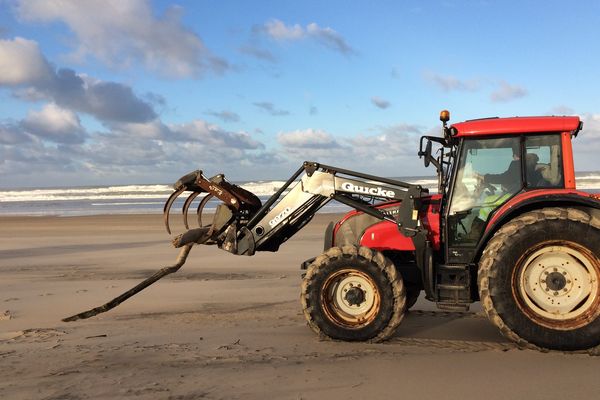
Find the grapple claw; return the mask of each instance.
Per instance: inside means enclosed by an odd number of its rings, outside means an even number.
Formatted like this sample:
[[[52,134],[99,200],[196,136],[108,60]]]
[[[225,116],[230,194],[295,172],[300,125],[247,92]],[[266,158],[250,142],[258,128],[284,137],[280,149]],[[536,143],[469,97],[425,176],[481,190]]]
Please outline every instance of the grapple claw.
[[[185,228],[189,229],[188,217],[189,209],[194,200],[202,193],[206,193],[206,195],[200,202],[197,210],[199,227],[204,227],[202,221],[202,213],[208,201],[214,197],[220,200],[232,212],[247,216],[253,214],[262,207],[260,199],[252,193],[238,186],[227,181],[222,173],[214,176],[209,179],[204,176],[201,170],[196,170],[181,177],[174,185],[175,190],[168,199],[164,207],[164,221],[167,232],[171,235],[171,230],[169,225],[170,211],[177,198],[185,191],[192,192],[184,202],[182,210]]]
[[[212,194],[209,194],[203,198],[198,206],[197,211],[198,224],[201,228],[203,226],[202,221],[202,215],[203,209],[207,203],[213,196]]]
[[[165,204],[163,211],[163,217],[166,229],[169,234],[171,234],[171,232],[169,224],[169,220],[170,210],[177,197],[186,190],[185,186],[178,188],[175,192],[173,192]]]
[[[200,193],[201,192],[193,192],[185,201],[182,209],[184,225],[186,229],[189,229],[188,220],[187,218],[188,214],[188,210],[193,201]]]

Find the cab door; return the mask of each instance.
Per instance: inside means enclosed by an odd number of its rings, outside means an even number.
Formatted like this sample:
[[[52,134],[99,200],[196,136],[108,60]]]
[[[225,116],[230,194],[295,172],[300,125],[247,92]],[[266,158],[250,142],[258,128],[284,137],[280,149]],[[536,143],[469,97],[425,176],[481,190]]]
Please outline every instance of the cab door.
[[[497,138],[464,138],[459,149],[459,155],[452,187],[450,193],[450,203],[446,213],[446,243],[447,249],[446,258],[449,263],[468,263],[472,261],[475,249],[484,231],[488,220],[493,212],[517,193],[523,189],[523,167],[522,158],[523,154],[521,136]]]

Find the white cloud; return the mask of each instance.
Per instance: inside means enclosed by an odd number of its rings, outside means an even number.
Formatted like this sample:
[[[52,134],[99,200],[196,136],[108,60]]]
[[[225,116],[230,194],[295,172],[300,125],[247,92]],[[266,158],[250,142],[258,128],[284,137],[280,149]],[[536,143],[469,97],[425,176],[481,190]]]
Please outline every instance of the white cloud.
[[[1,145],[15,145],[24,143],[29,142],[32,140],[31,136],[22,130],[21,127],[14,123],[8,122],[0,123],[0,150],[3,146]]]
[[[205,112],[205,114],[213,116],[219,119],[224,122],[240,122],[241,118],[240,117],[237,113],[230,111],[225,110],[219,111],[211,111],[213,110]]]
[[[494,102],[508,102],[520,98],[524,97],[529,93],[526,89],[520,86],[510,84],[504,81],[500,81],[499,88],[490,95],[490,99]]]
[[[573,141],[573,145],[578,151],[585,152],[591,152],[597,154],[600,150],[600,113],[583,113],[580,118],[583,123],[583,129]],[[597,164],[597,160],[595,157],[592,161]],[[592,169],[597,170],[597,166]]]
[[[547,114],[550,115],[573,115],[575,114],[575,110],[565,105],[560,105],[551,109]]]
[[[481,86],[481,81],[478,79],[470,79],[466,80],[460,79],[454,76],[448,75],[442,75],[430,72],[426,72],[424,75],[426,80],[432,83],[436,86],[442,90],[446,92],[457,91],[467,91],[471,92],[479,90]]]
[[[54,145],[48,146],[43,141],[37,140],[32,140],[24,144],[0,146],[0,173],[6,178],[4,183],[22,186],[26,181],[28,185],[32,185],[49,184],[46,180],[40,177],[51,172],[61,177],[63,172],[77,170],[78,163],[74,161],[68,147],[61,145]],[[64,183],[64,180],[58,181],[53,181]]]
[[[11,58],[1,60],[8,69],[17,68],[32,59],[43,73],[24,73],[18,77],[4,78],[0,83],[0,89],[7,88],[15,96],[27,101],[51,101],[40,109],[32,111],[21,121],[0,120],[0,174],[11,178],[2,184],[18,185],[25,179],[32,185],[47,184],[48,180],[59,177],[75,184],[88,184],[96,182],[166,181],[178,176],[198,164],[225,171],[230,170],[232,166],[249,170],[246,176],[268,171],[275,159],[282,163],[277,154],[266,151],[263,144],[244,131],[234,132],[202,120],[196,120],[176,125],[164,124],[153,109],[152,104],[164,105],[164,98],[150,93],[138,98],[130,86],[114,82],[107,82],[67,69],[55,69],[46,61],[35,42],[24,40],[0,41],[0,47],[5,49],[7,45],[11,52]],[[107,130],[101,132],[86,132],[76,113],[85,113],[97,118]],[[231,120],[237,118],[233,112],[217,112],[216,116]],[[31,170],[37,170],[35,176],[31,176]],[[272,107],[273,112],[282,112]]]
[[[40,83],[49,80],[52,76],[53,72],[50,66],[40,51],[38,45],[35,41],[30,40],[18,37],[12,40],[0,40],[0,85],[14,86],[36,82]]]
[[[406,168],[402,169],[406,162],[412,163],[409,170],[415,171],[413,164],[418,160],[416,156],[419,137],[423,134],[422,128],[414,125],[400,123],[395,125],[376,128],[377,133],[370,135],[361,134],[349,137],[341,137],[337,138],[322,130],[312,129],[298,130],[279,134],[277,138],[278,143],[283,147],[283,151],[292,160],[298,162],[309,159],[329,164],[357,170],[371,171],[375,168],[386,171],[383,175],[390,176],[397,176],[406,175]],[[392,172],[397,169],[405,172]]]
[[[391,103],[387,100],[381,98],[377,96],[375,96],[371,98],[371,100],[372,104],[381,109],[386,109],[390,107]]]
[[[278,109],[273,103],[269,102],[255,102],[254,105],[255,106],[260,109],[268,113],[273,116],[285,116],[290,114],[290,112],[286,110],[282,109]]]
[[[266,33],[273,39],[282,41],[287,40],[296,40],[303,39],[306,35],[305,31],[302,26],[298,24],[287,26],[280,20],[275,19],[265,23],[264,28]]]
[[[577,137],[572,140],[575,168],[576,171],[598,171],[598,165],[597,156],[600,151],[600,113],[584,113],[580,115],[580,117],[583,124],[583,130],[579,133]]]
[[[211,172],[230,172],[236,169],[242,172],[240,179],[250,176],[257,178],[261,175],[252,176],[257,171],[266,175],[273,165],[286,163],[278,155],[264,150],[264,145],[244,132],[231,132],[200,120],[178,125],[165,125],[158,119],[145,123],[118,123],[107,126],[108,130],[89,135],[83,143],[64,140],[61,144],[58,139],[52,143],[40,140],[27,132],[33,121],[40,123],[46,121],[54,129],[53,133],[76,123],[70,114],[48,108],[30,116],[26,122],[0,124],[0,173],[11,177],[4,184],[18,185],[24,178],[33,185],[47,183],[46,179],[54,179],[64,173],[64,178],[75,184],[107,183],[140,181],[157,182],[168,182],[197,167],[205,168]],[[38,171],[35,176],[31,176],[31,169]],[[72,171],[73,175],[66,175],[66,171]]]
[[[210,148],[215,149],[220,147],[228,149],[255,150],[265,148],[261,142],[254,139],[247,132],[234,132],[226,130],[218,126],[199,119],[181,124],[165,124],[158,119],[144,123],[117,123],[110,126],[112,134],[132,137],[149,140],[155,140],[164,143],[176,143],[177,145],[186,146],[189,144],[198,143],[206,148]]]
[[[137,123],[133,122],[129,123],[113,123],[108,126],[113,134],[124,136],[129,136],[141,139],[150,140],[166,140],[169,136],[171,130],[158,119],[150,121]]]
[[[169,162],[169,158],[165,151],[163,144],[158,140],[149,140],[145,137],[132,134],[127,134],[123,132],[111,132],[96,135],[93,142],[87,143],[79,148],[78,160],[85,162],[88,165],[92,165],[96,171],[117,172],[128,171],[122,167],[129,167],[134,170],[139,170],[145,168],[150,168],[155,172]]]
[[[381,161],[399,160],[400,157],[411,156],[416,156],[418,143],[418,140],[424,133],[421,127],[409,124],[399,123],[399,124],[377,128],[378,133],[374,135],[358,135],[350,140],[353,150],[356,154],[356,158],[360,158]]]
[[[584,113],[580,115],[584,125],[584,129],[587,131],[592,131],[595,136],[600,136],[600,113]]]
[[[108,173],[114,176],[121,176],[125,174],[146,175],[155,182],[159,179],[172,182],[181,175],[199,167],[210,173],[217,172],[230,172],[235,169],[239,170],[248,166],[254,167],[262,163],[264,154],[262,143],[254,140],[247,134],[224,131],[220,127],[198,120],[178,125],[164,125],[158,121],[146,124],[132,124],[120,125],[108,133],[98,135],[97,139],[82,148],[82,158],[96,169],[96,173]]]
[[[223,129],[216,125],[210,124],[202,120],[195,120],[188,123],[169,126],[171,136],[166,138],[168,140],[194,142],[198,142],[205,146],[214,149],[218,148],[233,149],[243,149],[250,150],[264,148],[263,144],[255,140],[248,134],[244,132],[231,132]]]
[[[339,143],[329,134],[322,130],[307,129],[303,130],[297,130],[289,132],[282,132],[277,135],[277,140],[282,146],[290,148],[313,149],[328,149],[340,147]]]
[[[49,140],[58,143],[81,143],[85,140],[86,134],[76,114],[72,111],[60,108],[55,104],[51,103],[46,105],[39,111],[30,111],[22,123],[23,128],[28,132],[41,138]]]
[[[112,67],[123,68],[139,63],[151,70],[165,76],[177,78],[197,77],[209,71],[220,73],[228,68],[226,61],[213,55],[206,47],[199,36],[181,23],[182,7],[171,6],[162,17],[154,15],[151,4],[148,0],[84,0],[17,0],[17,14],[23,21],[48,22],[60,21],[67,25],[77,38],[76,47],[71,57],[82,62],[86,57],[91,56]]]
[[[478,91],[484,86],[497,85],[494,81],[487,79],[483,80],[479,78],[467,79],[462,79],[449,75],[442,75],[430,72],[424,72],[424,78],[445,92],[459,91],[466,92],[473,92]],[[528,91],[524,87],[503,81],[499,81],[496,88],[490,95],[491,102],[508,102],[528,95]]]
[[[354,53],[354,50],[348,45],[343,37],[338,33],[334,30],[328,27],[323,28],[318,26],[316,23],[312,23],[307,26],[306,31],[309,36],[315,38],[318,42],[327,47],[331,49],[347,55]]]
[[[19,38],[12,40],[0,40],[0,71],[6,72],[6,76],[0,76],[0,87],[5,86],[14,89],[14,95],[24,100],[32,101],[49,100],[64,108],[86,113],[91,115],[103,122],[117,121],[122,122],[145,122],[155,118],[156,114],[151,104],[137,96],[129,86],[117,82],[103,81],[81,74],[69,69],[59,69],[55,71],[40,51],[36,42]]]
[[[239,48],[239,51],[244,54],[251,56],[260,60],[267,61],[271,63],[277,63],[277,58],[268,50],[249,44],[250,45],[245,45]]]
[[[309,23],[305,28],[298,24],[292,25],[286,25],[281,20],[273,19],[264,24],[263,31],[271,38],[278,41],[296,41],[308,38],[314,40],[318,43],[332,50],[348,55],[355,53],[354,50],[338,32],[329,27],[321,27],[316,23]]]

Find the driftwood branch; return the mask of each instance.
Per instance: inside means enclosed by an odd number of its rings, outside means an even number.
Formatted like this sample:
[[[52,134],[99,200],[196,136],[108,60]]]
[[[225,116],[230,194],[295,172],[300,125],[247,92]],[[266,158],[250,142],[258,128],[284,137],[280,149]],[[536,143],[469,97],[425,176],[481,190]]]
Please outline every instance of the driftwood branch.
[[[191,243],[201,244],[206,242],[210,238],[211,232],[209,227],[203,227],[201,228],[191,229],[184,233],[179,235],[172,240],[172,244],[175,248],[179,248]]]
[[[155,282],[167,275],[178,271],[185,262],[190,251],[194,244],[193,242],[184,245],[181,249],[175,264],[171,266],[163,268],[131,289],[103,305],[66,318],[62,319],[63,322],[70,322],[82,319],[86,319],[110,310],[117,306],[129,298],[138,293]]]

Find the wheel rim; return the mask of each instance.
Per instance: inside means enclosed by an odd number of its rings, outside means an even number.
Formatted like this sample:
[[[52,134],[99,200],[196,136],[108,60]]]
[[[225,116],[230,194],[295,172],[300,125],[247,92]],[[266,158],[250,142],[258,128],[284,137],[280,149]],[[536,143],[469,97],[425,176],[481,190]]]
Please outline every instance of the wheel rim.
[[[534,248],[523,256],[517,270],[516,282],[518,304],[527,316],[539,324],[553,329],[566,330],[575,329],[585,325],[594,320],[600,313],[600,298],[599,287],[600,267],[597,258],[588,250],[575,243],[562,241],[560,242],[546,242]]]
[[[361,328],[367,325],[374,320],[380,309],[381,296],[376,284],[370,276],[361,271],[354,269],[344,269],[336,272],[328,277],[323,286],[321,301],[322,307],[329,319],[338,325],[346,328],[355,329]]]

